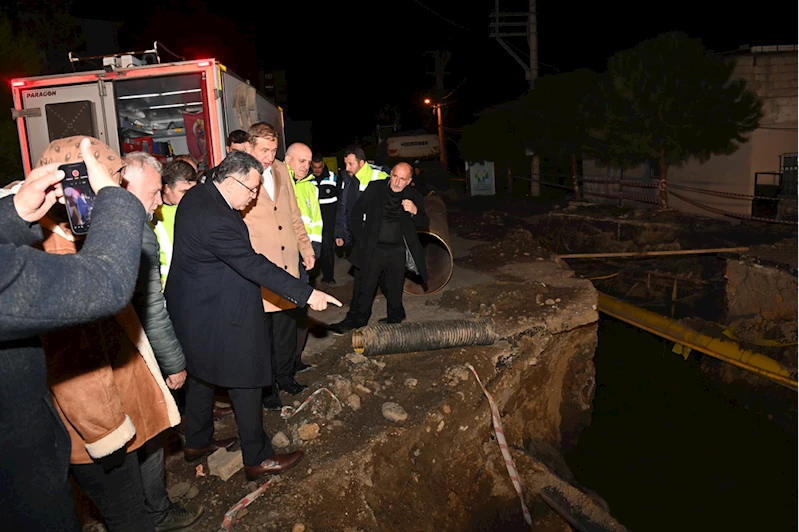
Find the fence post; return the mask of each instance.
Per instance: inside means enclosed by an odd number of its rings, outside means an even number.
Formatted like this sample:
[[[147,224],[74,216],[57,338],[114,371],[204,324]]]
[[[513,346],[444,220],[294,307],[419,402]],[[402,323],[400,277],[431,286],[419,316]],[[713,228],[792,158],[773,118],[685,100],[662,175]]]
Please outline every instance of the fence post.
[[[581,201],[581,195],[579,186],[579,182],[577,174],[577,159],[575,154],[572,154],[571,159],[571,171],[573,182],[573,186],[575,194],[575,201]]]
[[[660,209],[668,209],[668,198],[667,183],[665,179],[661,178],[658,183],[657,194],[658,204]]]

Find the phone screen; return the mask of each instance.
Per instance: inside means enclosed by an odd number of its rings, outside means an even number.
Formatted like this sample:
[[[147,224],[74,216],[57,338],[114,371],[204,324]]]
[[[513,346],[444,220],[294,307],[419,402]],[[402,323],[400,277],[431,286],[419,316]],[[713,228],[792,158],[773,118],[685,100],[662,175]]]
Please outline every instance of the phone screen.
[[[86,235],[90,226],[93,206],[95,195],[88,181],[87,169],[84,162],[61,165],[59,169],[66,173],[62,185],[66,208],[72,232],[77,235]]]

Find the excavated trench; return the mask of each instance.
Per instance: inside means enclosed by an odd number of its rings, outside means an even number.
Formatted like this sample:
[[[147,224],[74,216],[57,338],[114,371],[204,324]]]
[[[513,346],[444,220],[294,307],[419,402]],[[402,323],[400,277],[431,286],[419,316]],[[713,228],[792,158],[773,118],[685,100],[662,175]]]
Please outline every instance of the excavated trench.
[[[517,463],[523,493],[534,527],[546,530],[569,530],[569,519],[601,526],[605,530],[624,530],[607,511],[603,500],[588,489],[578,487],[560,453],[574,446],[580,433],[590,422],[594,383],[593,353],[596,347],[596,293],[589,282],[575,279],[571,271],[555,262],[531,259],[499,268],[485,277],[464,283],[456,278],[437,300],[427,299],[413,315],[441,318],[467,316],[494,319],[499,340],[496,344],[366,357],[352,353],[336,361],[327,371],[326,386],[348,406],[340,413],[332,400],[318,400],[304,421],[322,425],[320,438],[299,444],[308,448],[308,463],[291,484],[281,483],[279,490],[264,495],[263,508],[282,508],[267,521],[266,529],[284,530],[299,522],[310,530],[529,530],[494,431],[488,400],[468,365],[472,366],[496,401],[509,451]],[[385,414],[386,402],[401,406],[404,415],[389,419]],[[298,432],[300,420],[289,423],[289,436]]]
[[[307,456],[299,466],[272,481],[260,497],[233,518],[232,530],[287,530],[312,532],[530,530],[494,429],[490,405],[469,364],[496,402],[508,451],[514,462],[534,530],[743,529],[737,523],[782,529],[796,513],[796,439],[760,414],[736,407],[706,386],[708,373],[700,371],[704,357],[694,353],[686,359],[672,352],[670,343],[599,314],[595,282],[579,278],[613,274],[626,267],[624,261],[583,263],[553,259],[551,245],[557,238],[574,252],[601,250],[612,240],[616,250],[688,248],[680,228],[656,226],[657,220],[635,220],[639,225],[576,219],[578,226],[564,226],[564,220],[516,219],[497,211],[478,215],[450,209],[449,226],[458,229],[457,242],[435,235],[427,245],[443,266],[435,271],[454,270],[433,294],[416,298],[407,284],[406,310],[412,321],[493,318],[499,339],[495,344],[371,356],[355,354],[350,335],[310,337],[304,357],[315,368],[296,377],[311,387],[298,397],[282,396],[285,404],[304,408],[285,420],[276,413],[265,413],[265,424],[279,450],[303,449]],[[207,509],[194,531],[217,531],[227,510],[258,487],[238,473],[226,481],[206,473],[204,477],[182,462],[179,443],[174,438],[167,460],[169,489],[192,485],[195,499]],[[685,262],[683,271],[652,265],[628,275],[649,274],[648,292],[632,293],[642,301],[657,294],[664,315],[682,302],[669,300],[674,280],[650,274],[654,271],[708,282],[678,281],[679,285],[725,293],[727,259],[707,258],[707,263]],[[315,320],[332,324],[342,318],[347,307],[310,315]],[[235,419],[217,421],[216,438],[236,434]],[[383,317],[384,301],[378,298],[372,320]],[[734,238],[715,235],[714,246],[728,245]],[[344,283],[334,294],[346,299],[350,286]],[[748,509],[745,496],[761,507]],[[705,319],[718,318],[715,309]]]
[[[534,529],[568,531],[574,523],[602,530],[624,530],[600,495],[578,482],[562,457],[590,423],[595,384],[593,358],[597,343],[597,295],[590,281],[577,279],[569,268],[532,248],[527,255],[475,269],[464,266],[465,258],[482,251],[457,252],[463,241],[453,246],[457,267],[447,287],[428,297],[406,297],[406,310],[415,322],[461,319],[492,319],[498,339],[494,344],[369,356],[354,353],[351,336],[310,338],[305,358],[316,367],[296,377],[311,387],[299,397],[284,396],[284,402],[301,401],[323,387],[330,391],[314,395],[303,409],[284,421],[275,413],[265,414],[265,423],[279,450],[303,449],[307,456],[299,466],[272,481],[262,495],[232,521],[234,530],[377,531],[530,530],[500,447],[487,398],[471,367],[495,401],[508,451],[515,462],[523,496]],[[225,512],[257,486],[238,473],[225,482],[213,475],[199,476],[181,461],[177,446],[168,458],[168,486],[191,484],[199,489],[194,501],[206,506],[206,515],[194,531],[217,531]],[[225,418],[216,424],[216,438],[235,434],[235,420]],[[347,308],[311,316],[325,322],[337,321]],[[373,321],[382,316],[383,300],[376,301]]]

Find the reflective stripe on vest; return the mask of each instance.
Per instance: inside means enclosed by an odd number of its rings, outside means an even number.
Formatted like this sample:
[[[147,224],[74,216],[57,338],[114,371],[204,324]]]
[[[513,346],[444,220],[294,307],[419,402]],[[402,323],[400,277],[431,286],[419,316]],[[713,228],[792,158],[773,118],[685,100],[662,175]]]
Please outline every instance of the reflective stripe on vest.
[[[171,262],[173,250],[173,246],[168,236],[166,229],[162,223],[159,223],[154,226],[155,232],[158,237],[159,244],[166,257],[166,265],[160,265],[160,272],[162,276],[167,276]]]
[[[314,180],[310,181],[315,185],[317,189],[316,193],[318,201],[320,205],[325,205],[338,202],[338,195],[322,199],[319,198],[320,194],[320,186],[336,186],[335,174],[329,174],[333,176],[333,180],[329,177],[324,179],[321,183],[318,183]]]
[[[379,180],[379,175],[381,171],[376,169],[372,169],[371,183],[372,182],[378,180]],[[368,184],[361,184],[359,187],[359,192],[363,192],[370,183],[366,183]]]

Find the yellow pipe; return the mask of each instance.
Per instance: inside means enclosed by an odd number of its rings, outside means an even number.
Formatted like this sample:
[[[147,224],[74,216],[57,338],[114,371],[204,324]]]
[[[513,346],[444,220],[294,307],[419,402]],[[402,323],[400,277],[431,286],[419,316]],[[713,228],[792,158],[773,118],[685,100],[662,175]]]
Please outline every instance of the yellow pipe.
[[[723,361],[754,373],[793,390],[797,390],[796,376],[774,359],[752,351],[744,349],[735,343],[711,337],[686,327],[670,319],[599,292],[598,297],[598,307],[602,312],[654,334],[701,352]]]

